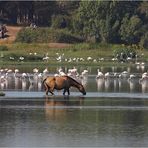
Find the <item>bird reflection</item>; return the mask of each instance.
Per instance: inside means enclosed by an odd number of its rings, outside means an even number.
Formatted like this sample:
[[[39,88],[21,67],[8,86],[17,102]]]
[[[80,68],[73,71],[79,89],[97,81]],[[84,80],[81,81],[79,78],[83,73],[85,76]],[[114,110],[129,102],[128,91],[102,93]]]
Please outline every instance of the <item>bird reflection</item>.
[[[5,82],[1,82],[0,84],[1,90],[4,90],[5,84]]]
[[[42,89],[42,82],[43,81],[39,80],[37,85],[38,91],[41,91]]]
[[[21,78],[15,77],[14,81],[15,85],[14,83],[15,87],[16,90],[19,89],[20,79]]]
[[[29,91],[33,91],[34,89],[34,84],[31,83],[29,87]]]
[[[134,81],[128,81],[130,90],[130,92],[134,92],[135,88],[136,88],[136,82]]]
[[[22,79],[22,89],[23,91],[27,89],[27,83],[26,79]]]
[[[103,91],[104,87],[104,79],[96,79],[97,85],[98,92],[99,91]]]
[[[114,79],[114,92],[118,91],[119,87],[119,80],[118,79]]]
[[[110,79],[106,79],[105,82],[105,91],[109,91],[111,84],[111,80]]]
[[[142,93],[144,93],[148,92],[148,81],[146,80],[147,81],[143,81],[141,84]]]
[[[81,80],[82,85],[85,87],[87,86],[88,81],[88,77],[83,77]]]

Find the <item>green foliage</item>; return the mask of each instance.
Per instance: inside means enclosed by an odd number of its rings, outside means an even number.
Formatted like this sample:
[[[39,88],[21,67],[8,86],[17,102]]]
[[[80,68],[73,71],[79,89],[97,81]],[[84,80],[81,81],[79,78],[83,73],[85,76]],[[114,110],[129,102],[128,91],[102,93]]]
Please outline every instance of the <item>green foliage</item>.
[[[140,45],[144,48],[148,49],[148,32],[146,32],[142,37],[140,41]]]
[[[1,91],[0,92],[0,96],[5,96],[5,93]]]
[[[120,23],[120,18],[117,12],[118,6],[118,2],[106,1],[82,1],[80,4],[80,6],[77,13],[76,14],[75,18],[77,18],[76,21],[76,23],[74,23],[74,27],[77,32],[79,32],[88,39],[89,38],[93,36],[94,37],[96,42],[100,41],[103,42],[108,42],[112,41],[116,39],[118,35],[118,30]]]
[[[53,36],[51,36],[51,41],[55,42],[66,43],[79,43],[83,41],[83,39],[74,35],[73,35],[70,33],[64,30],[60,30],[60,31],[55,32],[57,31],[53,32]]]
[[[8,51],[8,47],[3,45],[0,45],[0,51]]]
[[[18,42],[31,43],[37,41],[38,36],[38,32],[30,28],[24,28],[17,34],[16,41]]]
[[[53,15],[52,18],[52,26],[51,27],[56,29],[59,28],[57,29],[64,28],[69,28],[70,29],[71,28],[71,24],[70,17],[69,17],[66,15]],[[62,23],[65,23],[65,27],[62,26]]]
[[[40,61],[44,58],[43,57],[42,55],[34,55],[22,54],[14,53],[11,53],[7,54],[4,58],[4,60],[11,61]]]
[[[0,1],[0,7],[1,17],[0,21],[6,20],[12,24],[17,24],[28,25],[32,22],[36,23],[37,27],[44,26],[52,27],[57,30],[40,29],[34,30],[25,30],[20,32],[17,41],[29,43],[36,42],[40,43],[53,41],[66,42],[70,43],[80,41],[82,37],[85,41],[94,42],[115,43],[138,44],[140,43],[143,47],[147,47],[146,42],[146,38],[145,32],[148,32],[146,28],[148,20],[148,1],[102,1],[96,0],[98,1],[17,1],[13,2],[9,1]],[[64,17],[66,24],[66,31],[60,30],[62,21]]]
[[[120,30],[121,39],[127,43],[129,44],[133,44],[139,42],[140,38],[140,29],[142,25],[142,21],[141,20],[138,16],[134,16],[130,17],[127,15],[123,18],[122,23]]]
[[[135,49],[130,47],[130,48],[125,47],[123,48],[118,48],[114,50],[114,58],[115,56],[118,60],[125,61],[126,61],[128,57],[133,59],[134,58],[136,57],[136,53]]]
[[[82,38],[79,37],[72,34],[66,30],[61,30],[63,29],[58,30],[47,28],[39,28],[35,29],[29,28],[25,28],[21,30],[18,34],[16,40],[16,42],[33,43],[37,42],[40,43],[57,42],[64,43],[62,42],[67,43],[72,43],[81,42],[83,41]]]

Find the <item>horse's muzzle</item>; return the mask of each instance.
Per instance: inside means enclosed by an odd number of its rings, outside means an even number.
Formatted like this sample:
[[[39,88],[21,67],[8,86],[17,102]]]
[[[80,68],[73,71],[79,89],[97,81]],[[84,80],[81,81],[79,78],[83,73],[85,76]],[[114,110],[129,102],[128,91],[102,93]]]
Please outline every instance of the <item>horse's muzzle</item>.
[[[83,95],[86,95],[86,92],[84,92]]]

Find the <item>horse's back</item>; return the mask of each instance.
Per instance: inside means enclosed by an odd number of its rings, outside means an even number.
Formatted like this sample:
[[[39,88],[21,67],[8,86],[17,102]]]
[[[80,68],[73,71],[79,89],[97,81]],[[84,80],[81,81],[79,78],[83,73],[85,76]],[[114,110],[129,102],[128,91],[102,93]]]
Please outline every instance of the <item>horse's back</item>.
[[[67,77],[65,76],[56,76],[58,77],[52,76],[48,76],[45,80],[45,82],[49,87],[57,89],[62,89],[68,86],[68,84]]]
[[[62,89],[66,87],[68,87],[69,83],[68,84],[67,77],[65,76],[61,76],[59,77],[55,77],[55,82],[57,90],[58,89]]]

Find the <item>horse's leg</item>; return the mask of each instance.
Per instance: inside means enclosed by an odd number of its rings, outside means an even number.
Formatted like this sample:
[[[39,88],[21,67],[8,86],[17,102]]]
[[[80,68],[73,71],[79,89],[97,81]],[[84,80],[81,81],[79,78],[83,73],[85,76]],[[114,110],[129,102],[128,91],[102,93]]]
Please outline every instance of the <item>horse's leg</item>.
[[[50,88],[45,82],[45,86],[46,94],[47,96],[49,91],[52,95],[54,95],[53,90],[54,89]]]
[[[64,89],[63,94],[64,96],[67,91],[68,95],[70,95],[70,93],[69,88],[65,88],[67,89]]]
[[[66,89],[64,89],[63,94],[64,96],[66,92]]]
[[[49,92],[53,95],[54,95],[53,91],[49,90]]]
[[[69,96],[70,94],[70,92],[68,87],[67,92]]]
[[[48,94],[49,88],[47,84],[45,83],[44,83],[46,94],[47,96]]]
[[[53,90],[54,92],[54,87],[50,87],[49,92],[53,95],[54,95]]]

